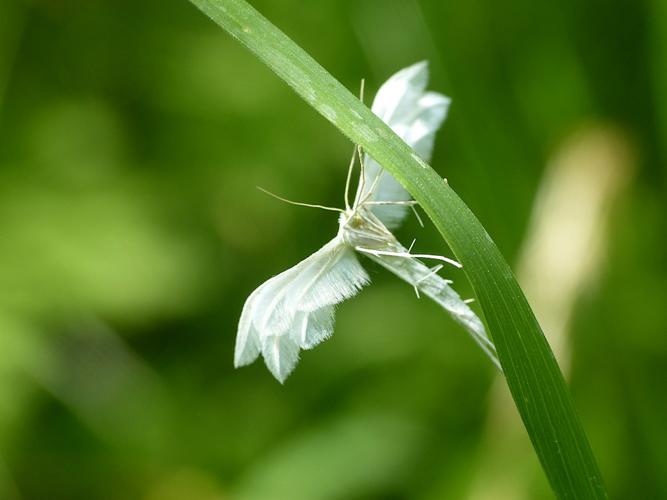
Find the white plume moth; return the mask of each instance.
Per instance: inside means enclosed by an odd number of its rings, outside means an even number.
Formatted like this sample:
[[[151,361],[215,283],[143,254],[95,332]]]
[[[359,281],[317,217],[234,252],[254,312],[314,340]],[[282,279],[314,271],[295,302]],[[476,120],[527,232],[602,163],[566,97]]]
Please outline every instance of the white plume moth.
[[[288,270],[266,281],[248,297],[241,315],[236,342],[234,365],[238,367],[252,363],[261,355],[272,374],[282,383],[295,367],[301,349],[310,349],[333,334],[335,305],[355,295],[369,280],[369,276],[358,260],[356,253],[364,254],[414,287],[418,297],[421,292],[443,307],[465,329],[499,367],[494,346],[486,334],[483,323],[451,287],[451,282],[437,275],[443,264],[430,268],[418,259],[431,259],[461,267],[457,262],[442,256],[412,253],[398,242],[390,230],[399,226],[409,208],[414,209],[416,203],[399,183],[376,162],[357,147],[349,167],[345,191],[345,209],[341,209],[296,203],[340,212],[338,234],[318,251]],[[398,72],[380,87],[371,109],[425,160],[429,161],[436,132],[445,118],[450,100],[441,94],[425,91],[428,79],[427,62],[420,62]],[[354,203],[349,203],[349,186],[356,155],[360,158],[361,172]]]

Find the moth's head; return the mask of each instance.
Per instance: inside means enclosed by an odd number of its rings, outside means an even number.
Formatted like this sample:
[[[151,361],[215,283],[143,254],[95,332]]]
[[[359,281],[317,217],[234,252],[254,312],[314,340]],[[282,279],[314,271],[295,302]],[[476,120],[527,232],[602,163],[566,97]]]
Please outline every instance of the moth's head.
[[[360,228],[363,224],[363,215],[359,208],[351,208],[344,211],[340,214],[339,221],[340,228],[347,227],[354,229]]]

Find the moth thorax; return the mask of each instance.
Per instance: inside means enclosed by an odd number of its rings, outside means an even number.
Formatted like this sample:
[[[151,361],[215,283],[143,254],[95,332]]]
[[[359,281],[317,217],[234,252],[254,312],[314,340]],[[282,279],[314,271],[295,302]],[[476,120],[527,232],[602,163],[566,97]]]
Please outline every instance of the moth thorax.
[[[370,212],[361,207],[355,210],[351,210],[341,216],[340,234],[345,242],[352,247],[378,248],[386,246],[388,240],[393,240],[393,236],[382,225]]]

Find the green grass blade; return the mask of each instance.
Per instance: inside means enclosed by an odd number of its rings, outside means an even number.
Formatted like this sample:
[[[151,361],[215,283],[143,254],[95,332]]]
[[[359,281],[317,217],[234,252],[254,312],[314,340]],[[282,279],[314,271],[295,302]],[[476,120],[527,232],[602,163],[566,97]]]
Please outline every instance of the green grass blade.
[[[606,498],[601,476],[591,449],[575,410],[568,390],[553,354],[511,270],[490,237],[475,216],[447,184],[375,115],[304,51],[243,0],[190,0],[198,7],[251,51],[294,89],[297,93],[355,143],[359,144],[404,185],[432,220],[461,263],[476,293],[498,353],[510,389],[532,442],[552,487],[559,498],[568,499]]]

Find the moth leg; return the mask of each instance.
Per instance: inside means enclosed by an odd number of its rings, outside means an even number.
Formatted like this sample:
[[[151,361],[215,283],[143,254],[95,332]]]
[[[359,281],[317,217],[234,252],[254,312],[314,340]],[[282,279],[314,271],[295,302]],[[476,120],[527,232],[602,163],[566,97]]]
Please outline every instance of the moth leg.
[[[359,205],[385,205],[408,206],[410,207],[418,222],[421,228],[425,227],[422,219],[416,209],[417,204],[419,203],[415,200],[397,201],[380,201],[371,200],[367,201],[362,201]],[[366,200],[367,196],[364,200]]]
[[[444,266],[442,263],[431,268],[430,272],[426,274],[420,278],[415,282],[413,286],[417,296],[417,298],[420,298],[419,289],[419,285],[425,280],[438,273]],[[453,282],[450,280],[446,280],[444,280],[447,284],[451,284]]]
[[[370,188],[364,197],[364,198],[359,201],[358,206],[364,205],[369,203],[369,199],[374,193],[378,185],[381,178],[385,171],[384,169],[381,169],[376,176]],[[363,185],[365,189],[365,173],[364,176],[364,183]],[[363,188],[362,190],[359,192],[363,192]],[[355,206],[357,206],[356,204],[355,202]]]
[[[411,205],[412,212],[413,212],[421,228],[423,228],[425,227],[423,222],[417,210],[415,205]]]
[[[360,204],[365,205],[394,205],[413,206],[418,204],[417,200],[394,201],[379,201],[372,200],[368,201],[365,201]]]
[[[349,192],[352,174],[355,162],[357,151],[357,146],[355,145],[350,163],[348,169],[345,187],[345,202],[346,210],[350,210],[349,197]]]
[[[443,256],[430,254],[414,254],[407,252],[397,252],[385,250],[370,249],[359,246],[355,246],[355,250],[359,251],[359,252],[377,256],[390,256],[404,258],[419,258],[437,260],[445,262],[459,268],[464,267],[460,263],[452,259]]]
[[[358,206],[359,200],[365,188],[365,161],[363,155],[363,150],[361,146],[357,144],[357,154],[359,158],[360,164],[360,174],[359,187],[358,187],[353,206],[355,208]]]

